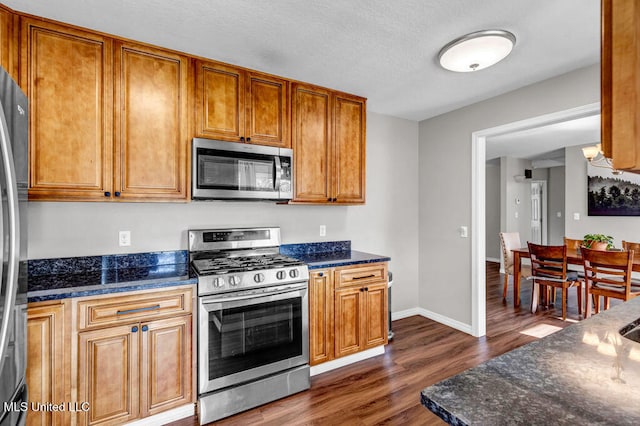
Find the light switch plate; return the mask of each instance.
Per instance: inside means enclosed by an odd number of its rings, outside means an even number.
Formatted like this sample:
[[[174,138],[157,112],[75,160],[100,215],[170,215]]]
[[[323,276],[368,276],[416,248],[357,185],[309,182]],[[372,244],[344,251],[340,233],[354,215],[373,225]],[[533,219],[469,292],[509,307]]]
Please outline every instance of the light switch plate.
[[[573,215],[573,219],[577,221],[578,220],[580,220],[580,213],[574,213]]]

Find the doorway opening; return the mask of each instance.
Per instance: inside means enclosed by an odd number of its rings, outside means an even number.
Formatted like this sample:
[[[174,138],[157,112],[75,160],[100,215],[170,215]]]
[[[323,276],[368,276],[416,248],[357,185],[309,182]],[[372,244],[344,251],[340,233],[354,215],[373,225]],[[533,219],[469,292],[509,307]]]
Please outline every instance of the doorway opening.
[[[471,141],[472,147],[472,220],[472,242],[472,334],[477,337],[484,336],[486,332],[486,269],[485,260],[486,256],[485,247],[486,241],[485,228],[486,224],[485,205],[485,181],[486,141],[488,137],[497,136],[513,132],[525,130],[600,114],[600,102],[519,121],[491,128],[480,130],[472,133]]]

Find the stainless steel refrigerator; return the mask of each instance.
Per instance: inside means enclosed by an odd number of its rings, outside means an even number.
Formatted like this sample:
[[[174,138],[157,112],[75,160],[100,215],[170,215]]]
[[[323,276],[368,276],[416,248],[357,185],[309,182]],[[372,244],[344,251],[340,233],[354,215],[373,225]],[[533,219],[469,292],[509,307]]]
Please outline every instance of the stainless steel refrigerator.
[[[0,240],[2,244],[0,267],[0,402],[3,406],[0,416],[0,426],[11,425],[23,425],[26,421],[27,396],[26,381],[26,339],[27,275],[26,271],[27,253],[26,213],[28,178],[28,119],[27,98],[6,71],[0,67],[0,213],[2,220],[0,230]]]

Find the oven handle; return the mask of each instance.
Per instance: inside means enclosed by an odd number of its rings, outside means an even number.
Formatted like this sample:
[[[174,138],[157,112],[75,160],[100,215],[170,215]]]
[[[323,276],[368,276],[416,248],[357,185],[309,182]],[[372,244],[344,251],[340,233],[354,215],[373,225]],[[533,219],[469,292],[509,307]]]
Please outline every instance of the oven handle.
[[[202,300],[202,305],[207,305],[226,302],[239,301],[243,300],[254,299],[260,297],[270,296],[285,293],[294,292],[300,290],[307,289],[307,284],[306,282],[303,284],[297,285],[284,288],[280,288],[277,290],[268,292],[260,293],[256,293],[239,296],[221,297],[214,299],[207,298],[207,300]]]

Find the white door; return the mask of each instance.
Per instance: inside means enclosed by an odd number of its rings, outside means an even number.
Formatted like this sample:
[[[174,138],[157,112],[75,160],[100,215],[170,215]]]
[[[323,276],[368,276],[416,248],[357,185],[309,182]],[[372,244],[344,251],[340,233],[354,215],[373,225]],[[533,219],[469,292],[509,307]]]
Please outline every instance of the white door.
[[[542,227],[543,213],[543,183],[539,182],[531,182],[531,242],[538,244],[542,244],[546,243],[546,239],[544,236]]]

